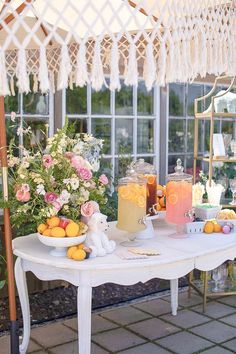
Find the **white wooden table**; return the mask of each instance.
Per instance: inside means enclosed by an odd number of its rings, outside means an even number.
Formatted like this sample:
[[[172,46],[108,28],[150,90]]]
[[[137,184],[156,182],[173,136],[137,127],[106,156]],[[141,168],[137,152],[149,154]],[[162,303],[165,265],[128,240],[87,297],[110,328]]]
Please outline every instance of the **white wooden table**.
[[[171,288],[171,298],[172,314],[177,314],[178,298],[178,279],[196,268],[203,270],[211,270],[228,259],[233,259],[236,255],[236,234],[226,235],[192,235],[188,238],[183,240],[175,240],[167,236],[174,230],[158,220],[154,239],[143,241],[143,247],[157,248],[162,253],[158,256],[140,260],[122,260],[115,253],[106,256],[79,262],[63,258],[54,257],[49,254],[49,248],[40,243],[35,234],[18,238],[13,241],[14,254],[18,257],[15,266],[15,277],[21,305],[23,318],[23,340],[20,346],[20,353],[26,353],[30,336],[30,310],[25,272],[32,271],[40,280],[65,280],[78,287],[78,295],[77,299],[78,313],[79,343],[79,354],[90,354],[91,338],[91,311],[92,287],[109,282],[124,285],[131,285],[140,281],[145,282],[153,278],[158,278],[170,280]],[[122,241],[125,234],[115,228],[115,224],[111,223],[109,232],[112,239]]]

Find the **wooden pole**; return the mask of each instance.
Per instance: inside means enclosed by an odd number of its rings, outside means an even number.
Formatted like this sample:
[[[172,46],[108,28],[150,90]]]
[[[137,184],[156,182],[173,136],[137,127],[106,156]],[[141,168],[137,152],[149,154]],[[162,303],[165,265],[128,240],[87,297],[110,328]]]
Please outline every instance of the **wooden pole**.
[[[11,354],[19,354],[19,339],[17,318],[16,309],[16,303],[14,277],[14,267],[12,247],[12,233],[10,221],[10,212],[9,208],[4,208],[4,233],[6,253],[7,268],[8,284],[9,306],[10,315],[11,333]],[[6,127],[5,122],[4,97],[0,95],[0,157],[2,173],[3,193],[4,198],[7,202],[8,198],[8,175],[7,152]]]

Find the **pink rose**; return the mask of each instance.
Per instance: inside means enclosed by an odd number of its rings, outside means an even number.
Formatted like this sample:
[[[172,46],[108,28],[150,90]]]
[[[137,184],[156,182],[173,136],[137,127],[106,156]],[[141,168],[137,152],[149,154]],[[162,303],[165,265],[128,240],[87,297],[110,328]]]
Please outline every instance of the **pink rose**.
[[[89,188],[91,189],[95,189],[96,187],[96,183],[92,180],[88,183],[90,183]]]
[[[53,158],[52,159],[51,155],[44,155],[43,158],[43,163],[44,167],[48,169],[49,168],[54,165]]]
[[[51,192],[46,192],[44,196],[44,199],[46,203],[51,204],[58,199],[58,197],[55,193]]]
[[[30,190],[30,188],[28,184],[22,184],[21,189],[21,190],[25,192],[29,192]]]
[[[30,193],[28,191],[26,192],[20,189],[20,191],[19,189],[16,193],[16,199],[21,202],[28,202],[30,199]]]
[[[77,172],[79,177],[83,180],[88,180],[92,178],[92,173],[88,168],[82,167],[78,169]]]
[[[62,207],[62,205],[59,200],[54,200],[56,201],[53,201],[49,204],[53,205],[53,206],[58,212]]]
[[[74,155],[74,153],[72,152],[65,152],[64,156],[69,159],[71,159]]]
[[[104,174],[102,174],[99,178],[99,182],[103,184],[103,185],[107,185],[109,182],[109,181],[106,175]]]
[[[81,212],[82,216],[86,217],[90,217],[92,216],[94,212],[98,212],[99,211],[99,207],[97,203],[93,201],[91,201],[84,203],[81,207]]]
[[[71,157],[71,163],[72,167],[76,168],[74,169],[79,169],[85,166],[85,162],[87,162],[82,158],[84,157],[74,155],[74,156]]]

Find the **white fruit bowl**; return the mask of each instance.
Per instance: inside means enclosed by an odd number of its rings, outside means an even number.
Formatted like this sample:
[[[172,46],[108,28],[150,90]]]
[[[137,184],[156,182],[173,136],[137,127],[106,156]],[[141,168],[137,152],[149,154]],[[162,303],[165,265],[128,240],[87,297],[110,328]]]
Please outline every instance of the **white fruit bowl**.
[[[86,234],[80,236],[74,237],[51,237],[42,235],[38,233],[37,234],[38,238],[40,242],[41,242],[47,246],[54,247],[49,253],[54,256],[61,257],[66,256],[67,250],[68,247],[73,246],[80,244],[84,242],[86,238]]]

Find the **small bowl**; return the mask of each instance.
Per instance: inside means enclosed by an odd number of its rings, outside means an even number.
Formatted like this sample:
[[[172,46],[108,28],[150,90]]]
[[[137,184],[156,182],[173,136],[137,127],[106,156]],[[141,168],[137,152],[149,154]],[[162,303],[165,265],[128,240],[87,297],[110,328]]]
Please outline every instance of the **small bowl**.
[[[54,247],[49,253],[54,256],[61,257],[66,256],[67,250],[68,247],[73,246],[80,244],[84,242],[86,238],[86,234],[80,236],[72,237],[61,237],[61,238],[45,236],[38,233],[37,234],[39,241],[48,246]]]
[[[216,218],[219,211],[221,210],[222,206],[216,205],[210,205],[208,208],[204,207],[204,204],[200,205],[199,205],[195,207],[194,208],[195,212],[195,216],[201,219],[202,220],[214,219]]]

